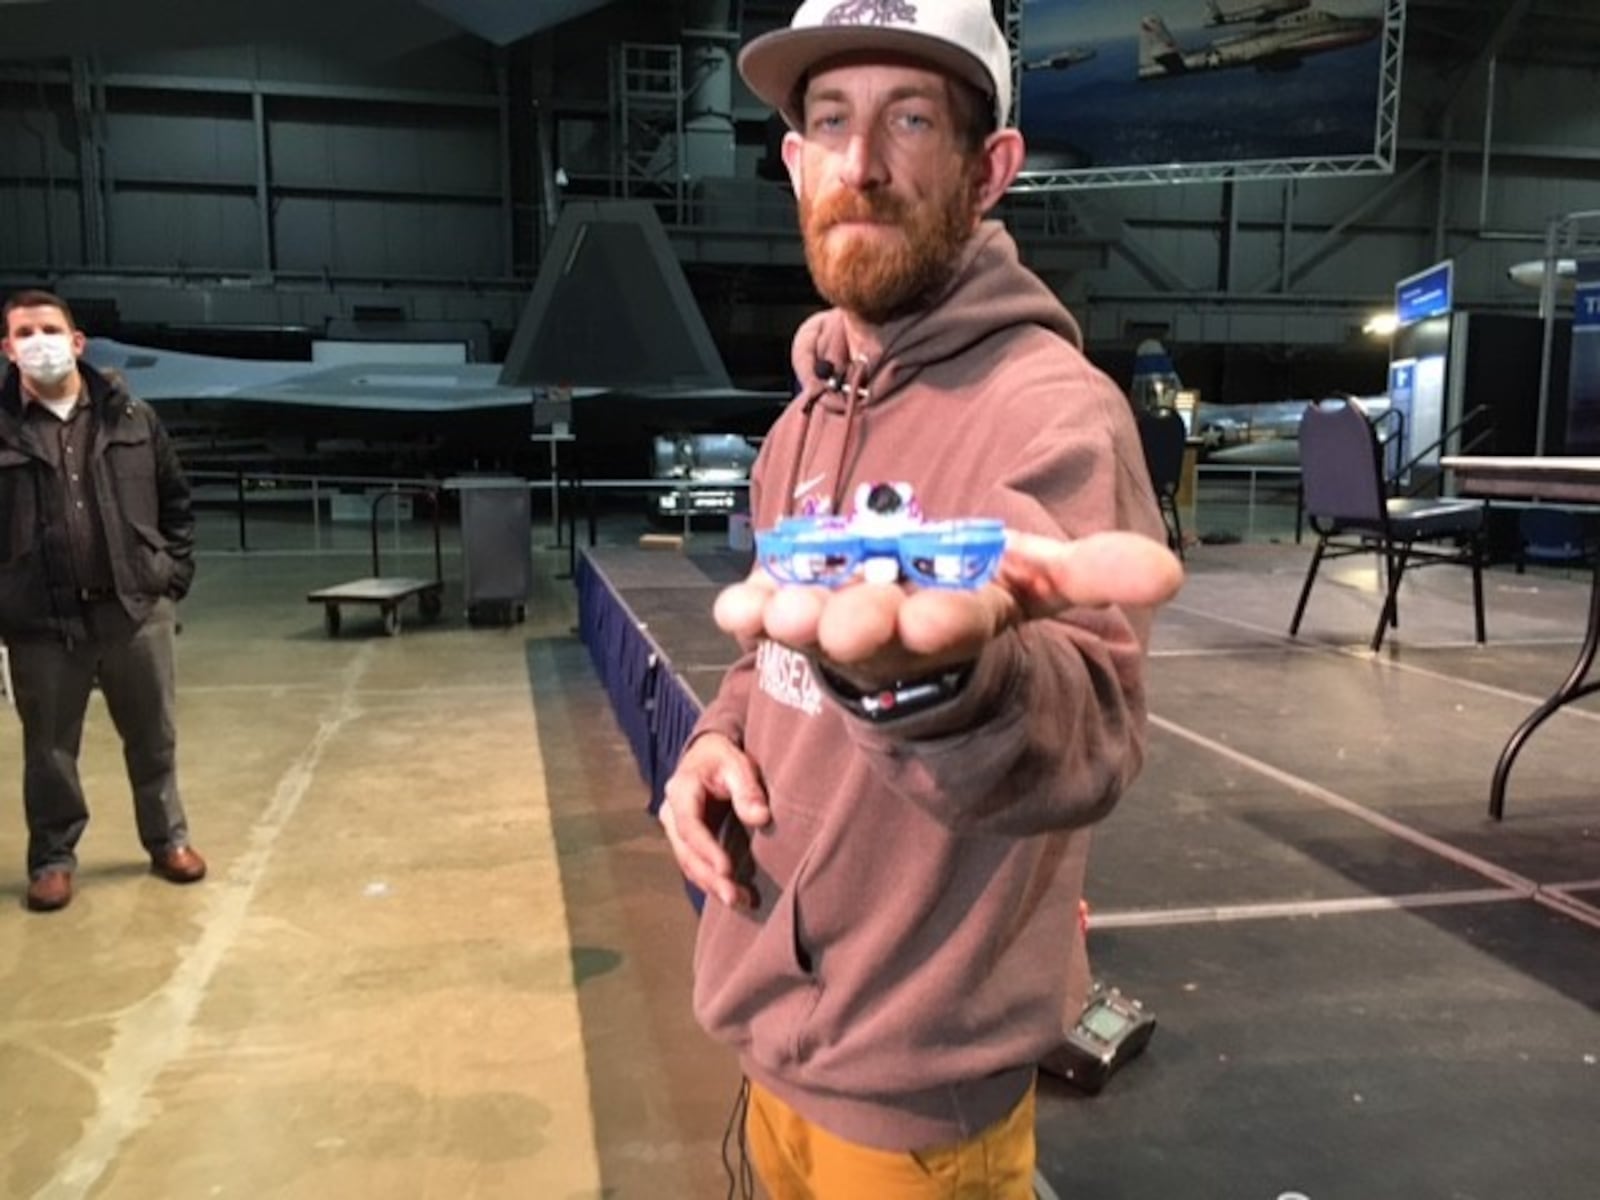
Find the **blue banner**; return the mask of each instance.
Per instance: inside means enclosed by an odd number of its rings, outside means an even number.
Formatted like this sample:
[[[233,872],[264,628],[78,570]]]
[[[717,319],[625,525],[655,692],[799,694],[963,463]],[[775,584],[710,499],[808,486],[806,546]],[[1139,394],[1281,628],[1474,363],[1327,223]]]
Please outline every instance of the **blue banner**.
[[[1577,285],[1574,297],[1573,329],[1569,381],[1565,450],[1569,454],[1600,454],[1600,260],[1580,260],[1577,265]]]
[[[1447,314],[1451,311],[1453,284],[1453,260],[1447,260],[1398,282],[1395,289],[1397,320],[1402,327],[1430,317]]]

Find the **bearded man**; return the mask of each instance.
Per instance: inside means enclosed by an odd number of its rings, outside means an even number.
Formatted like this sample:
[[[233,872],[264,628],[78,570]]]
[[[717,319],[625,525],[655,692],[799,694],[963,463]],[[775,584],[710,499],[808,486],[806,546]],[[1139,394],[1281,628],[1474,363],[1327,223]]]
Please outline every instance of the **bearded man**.
[[[703,1027],[738,1053],[747,1081],[743,1129],[756,1171],[774,1200],[1032,1197],[1035,1063],[1061,1040],[1062,1015],[1087,981],[1076,925],[1089,826],[1109,812],[1142,764],[1145,729],[1143,670],[1152,613],[1181,583],[1153,498],[1129,404],[1081,354],[1078,327],[1053,294],[1023,266],[1004,226],[986,218],[1023,166],[1023,138],[1010,127],[1010,51],[986,0],[806,0],[788,27],[752,41],[739,58],[746,82],[789,123],[782,153],[798,198],[809,271],[831,307],[798,330],[792,360],[802,390],[766,439],[752,478],[753,517],[762,529],[793,513],[844,513],[848,497],[908,484],[927,518],[1001,518],[1008,544],[996,579],[972,591],[863,580],[834,589],[782,586],[759,570],[718,597],[717,621],[748,646],[696,728],[667,787],[661,818],[684,875],[707,895],[695,954],[695,1011]]]

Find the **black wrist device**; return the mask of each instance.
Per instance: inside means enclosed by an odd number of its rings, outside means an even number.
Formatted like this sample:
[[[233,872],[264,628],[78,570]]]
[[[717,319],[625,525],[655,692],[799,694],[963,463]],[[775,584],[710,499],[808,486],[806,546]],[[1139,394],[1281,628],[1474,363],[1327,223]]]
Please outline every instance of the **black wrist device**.
[[[972,674],[971,664],[962,664],[928,676],[891,683],[869,690],[862,690],[823,667],[819,672],[842,705],[855,716],[878,724],[910,716],[942,704],[960,694]]]

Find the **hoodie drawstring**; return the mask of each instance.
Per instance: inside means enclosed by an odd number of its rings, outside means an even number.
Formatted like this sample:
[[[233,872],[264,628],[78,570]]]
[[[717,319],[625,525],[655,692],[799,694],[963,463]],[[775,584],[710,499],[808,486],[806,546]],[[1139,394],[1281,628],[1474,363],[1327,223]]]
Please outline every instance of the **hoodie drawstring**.
[[[791,516],[797,498],[794,493],[805,459],[814,412],[826,393],[831,391],[844,395],[846,428],[833,476],[833,487],[830,497],[830,514],[842,515],[844,483],[852,455],[859,444],[857,426],[871,394],[863,384],[869,363],[865,355],[854,358],[842,380],[831,363],[819,359],[815,368],[819,384],[801,402],[802,423],[797,448],[790,462],[782,493],[781,516]]]
[[[797,449],[791,460],[787,476],[782,488],[780,516],[791,516],[796,498],[794,494],[804,459],[807,441],[814,411],[828,385],[825,385],[806,398],[802,405],[802,425]]]
[[[842,514],[846,473],[850,465],[851,456],[858,440],[856,434],[861,411],[869,397],[866,389],[862,385],[868,362],[863,355],[853,359],[843,385],[846,402],[846,426],[834,475],[831,510],[835,514]]]
[[[750,1084],[747,1078],[742,1080],[721,1144],[722,1163],[728,1182],[727,1200],[755,1200],[754,1172],[750,1159],[746,1130],[750,1093]],[[737,1148],[738,1162],[734,1162],[731,1151]]]

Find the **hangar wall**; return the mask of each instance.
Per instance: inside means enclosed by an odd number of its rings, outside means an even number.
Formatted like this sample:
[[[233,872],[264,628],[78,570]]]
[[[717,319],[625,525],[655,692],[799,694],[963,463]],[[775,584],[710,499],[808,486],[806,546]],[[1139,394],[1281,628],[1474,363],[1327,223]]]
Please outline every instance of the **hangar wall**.
[[[657,203],[720,342],[750,342],[752,356],[768,355],[814,301],[802,272],[787,190],[771,169],[776,123],[736,80],[725,122],[731,154],[705,154],[706,112],[695,131],[703,150],[686,157],[682,105],[733,42],[782,20],[788,5],[707,0],[675,5],[624,0],[502,49],[465,33],[391,58],[367,55],[359,43],[281,42],[0,62],[0,119],[14,134],[0,141],[0,285],[51,282],[105,319],[137,326],[290,327],[319,332],[331,320],[474,322],[508,338],[563,200],[639,193]],[[1093,343],[1113,353],[1162,328],[1177,345],[1358,348],[1360,323],[1387,300],[1392,281],[1442,257],[1456,259],[1458,292],[1467,305],[1530,312],[1537,298],[1507,282],[1506,267],[1541,253],[1546,222],[1560,213],[1600,206],[1600,128],[1581,100],[1593,90],[1592,67],[1430,58],[1407,47],[1394,175],[1133,187],[1012,197],[1004,208],[1029,258],[1085,319]],[[670,97],[622,76],[624,47],[675,51],[680,88]],[[698,174],[706,161],[731,164],[731,179]]]

